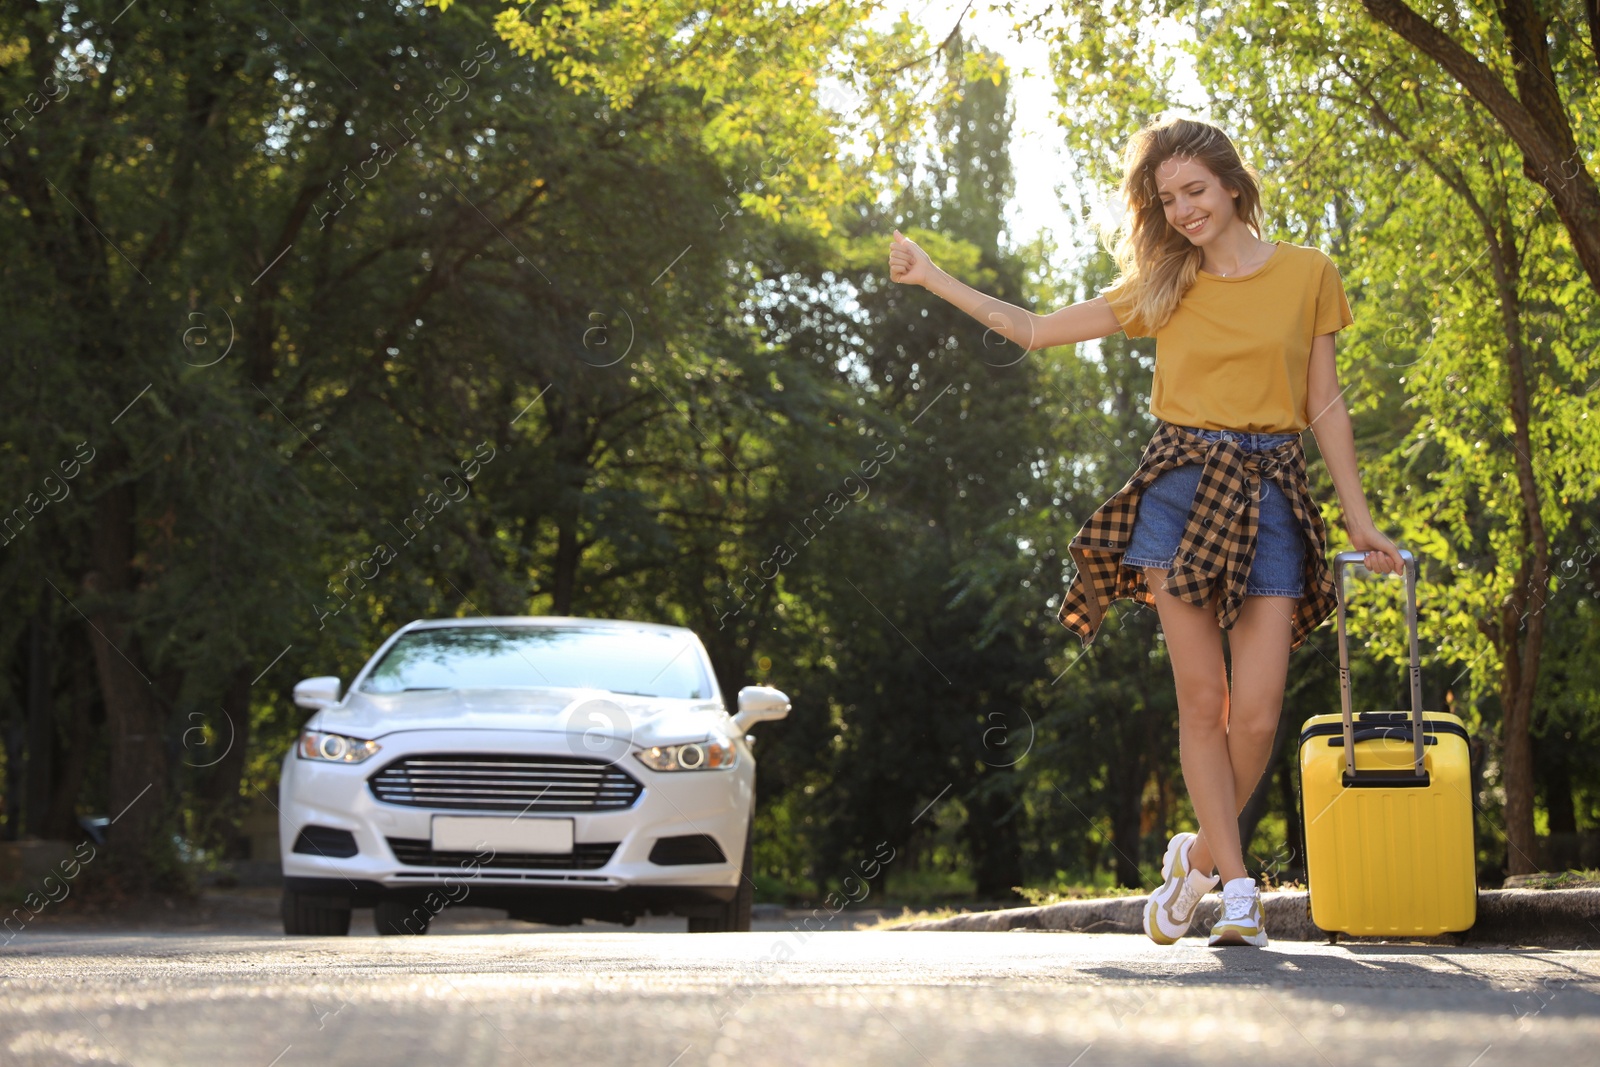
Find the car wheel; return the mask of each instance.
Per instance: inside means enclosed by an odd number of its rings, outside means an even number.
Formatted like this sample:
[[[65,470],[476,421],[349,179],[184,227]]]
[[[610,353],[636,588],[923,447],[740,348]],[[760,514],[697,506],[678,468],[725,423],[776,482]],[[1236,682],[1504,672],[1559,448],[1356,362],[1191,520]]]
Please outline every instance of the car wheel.
[[[333,936],[346,936],[349,931],[352,910],[348,907],[331,907],[321,902],[324,898],[311,897],[306,894],[285,890],[282,895],[281,910],[285,933],[289,935]]]
[[[721,907],[715,916],[691,916],[688,920],[688,932],[747,932],[751,930],[754,886],[751,876],[753,869],[753,845],[754,831],[753,814],[748,828],[741,866],[739,885],[734,899]]]
[[[380,936],[401,935],[421,935],[427,933],[432,916],[428,908],[398,899],[382,899],[374,907],[375,930]]]

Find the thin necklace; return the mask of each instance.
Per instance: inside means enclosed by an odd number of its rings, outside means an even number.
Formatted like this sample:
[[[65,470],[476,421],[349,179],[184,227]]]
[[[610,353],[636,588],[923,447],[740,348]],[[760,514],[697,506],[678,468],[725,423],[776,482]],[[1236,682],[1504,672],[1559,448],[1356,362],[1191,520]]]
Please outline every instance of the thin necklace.
[[[1218,277],[1227,277],[1230,272],[1218,272]]]

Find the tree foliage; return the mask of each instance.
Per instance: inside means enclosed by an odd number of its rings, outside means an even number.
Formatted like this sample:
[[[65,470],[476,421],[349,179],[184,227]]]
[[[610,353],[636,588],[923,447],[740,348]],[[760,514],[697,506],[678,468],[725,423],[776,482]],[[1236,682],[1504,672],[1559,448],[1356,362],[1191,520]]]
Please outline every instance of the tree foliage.
[[[380,639],[413,617],[536,613],[639,618],[692,626],[706,639],[725,692],[756,681],[787,689],[796,713],[760,733],[759,866],[764,892],[800,894],[839,880],[881,840],[902,850],[889,879],[941,881],[996,899],[1018,884],[1146,880],[1172,827],[1191,818],[1177,781],[1175,702],[1153,612],[1126,604],[1088,652],[1054,621],[1073,533],[1134,468],[1148,435],[1149,341],[1023,353],[948,306],[886,279],[887,235],[898,226],[974,287],[1040,311],[1094,294],[1112,268],[1098,253],[1072,278],[1050,276],[1048,241],[1009,234],[1011,85],[1001,60],[955,31],[932,41],[907,18],[877,29],[878,5],[495,4],[404,0],[345,9],[225,1],[192,9],[48,2],[0,13],[0,232],[5,236],[0,581],[14,608],[0,622],[4,834],[71,837],[84,814],[117,816],[114,853],[131,887],[182,883],[176,842],[234,855],[242,812],[272,799],[277,764],[303,720],[288,691],[302,675],[352,674]],[[1600,554],[1594,388],[1600,333],[1575,184],[1554,189],[1502,109],[1359,5],[1165,4],[1046,13],[1031,27],[1054,40],[1064,136],[1086,189],[1111,187],[1125,136],[1176,101],[1181,67],[1153,31],[1162,18],[1181,26],[1211,114],[1234,130],[1265,178],[1273,234],[1325,248],[1340,266],[1358,317],[1339,352],[1373,514],[1421,559],[1429,706],[1451,701],[1480,738],[1483,818],[1532,860],[1535,830],[1576,834],[1600,820],[1593,656]],[[1579,37],[1552,18],[1530,63],[1505,65],[1509,7],[1463,10],[1447,28],[1532,110],[1547,74],[1574,144],[1590,152],[1595,104]],[[1393,588],[1355,588],[1358,684],[1399,700],[1402,629]],[[1292,730],[1245,818],[1259,863],[1294,840]],[[1332,632],[1321,631],[1294,664],[1285,721],[1337,708]]]

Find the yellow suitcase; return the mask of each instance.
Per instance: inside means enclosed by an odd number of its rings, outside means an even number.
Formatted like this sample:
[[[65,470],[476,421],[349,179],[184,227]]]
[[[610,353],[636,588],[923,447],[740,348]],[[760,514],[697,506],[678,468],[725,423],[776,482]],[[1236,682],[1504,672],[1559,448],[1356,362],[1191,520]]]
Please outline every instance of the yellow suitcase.
[[[1312,922],[1325,931],[1361,936],[1430,936],[1469,929],[1476,919],[1475,849],[1467,732],[1459,716],[1422,710],[1416,610],[1417,560],[1404,548],[1412,712],[1380,711],[1352,714],[1345,618],[1344,565],[1353,562],[1365,575],[1364,552],[1339,552],[1334,562],[1342,713],[1312,716],[1302,728],[1299,757],[1306,865]]]

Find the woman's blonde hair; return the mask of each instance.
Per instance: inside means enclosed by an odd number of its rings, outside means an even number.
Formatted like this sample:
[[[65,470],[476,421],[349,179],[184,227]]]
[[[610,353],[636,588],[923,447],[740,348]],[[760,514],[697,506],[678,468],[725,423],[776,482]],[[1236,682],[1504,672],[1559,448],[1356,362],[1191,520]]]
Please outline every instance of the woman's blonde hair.
[[[1153,331],[1165,324],[1197,276],[1204,253],[1166,220],[1156,183],[1157,168],[1173,157],[1189,157],[1207,167],[1230,193],[1237,193],[1236,214],[1259,238],[1261,230],[1261,200],[1257,172],[1242,160],[1230,138],[1219,128],[1201,120],[1177,117],[1149,123],[1132,136],[1123,154],[1124,174],[1120,189],[1126,212],[1121,224],[1101,233],[1121,272],[1115,283],[1130,300],[1133,313]]]

